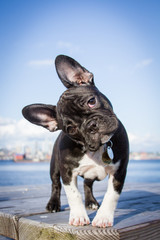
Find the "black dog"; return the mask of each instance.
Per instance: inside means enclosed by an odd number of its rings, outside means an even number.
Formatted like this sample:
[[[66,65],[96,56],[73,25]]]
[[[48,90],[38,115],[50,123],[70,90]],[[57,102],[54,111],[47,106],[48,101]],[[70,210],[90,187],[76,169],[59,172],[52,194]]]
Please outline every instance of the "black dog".
[[[125,179],[129,153],[129,147],[127,134],[123,126],[114,113],[110,101],[94,86],[93,74],[88,71],[72,58],[60,54],[56,59],[55,64],[58,75],[64,85],[68,88],[61,96],[56,106],[40,104],[35,104],[27,106],[22,110],[24,117],[32,123],[42,126],[53,132],[61,128],[62,131],[56,141],[54,147],[51,162],[51,167],[50,171],[52,182],[52,192],[50,200],[46,208],[50,211],[60,211],[60,197],[61,185],[60,178],[61,176],[70,207],[70,214],[69,223],[76,226],[90,223],[87,213],[83,204],[81,195],[77,188],[77,175],[81,175],[84,179],[85,206],[92,209],[98,209],[99,205],[92,193],[92,185],[95,180],[103,180],[109,173],[108,188],[103,201],[95,217],[92,222],[92,226],[102,227],[113,226],[114,213]]]

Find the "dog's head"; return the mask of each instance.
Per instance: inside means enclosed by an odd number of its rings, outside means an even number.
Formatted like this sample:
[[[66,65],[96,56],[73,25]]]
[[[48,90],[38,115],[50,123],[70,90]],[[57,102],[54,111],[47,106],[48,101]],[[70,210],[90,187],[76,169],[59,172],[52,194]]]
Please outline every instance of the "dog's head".
[[[112,106],[109,100],[95,87],[94,83],[93,74],[88,71],[72,58],[63,55],[59,55],[55,61],[56,68],[58,75],[62,82],[67,88],[58,101],[57,106],[41,104],[33,104],[25,107],[22,111],[24,117],[29,121],[37,125],[43,126],[52,132],[61,129],[75,141],[83,146],[84,150],[96,151],[100,146],[106,142],[108,142],[118,128],[118,120],[113,111]]]

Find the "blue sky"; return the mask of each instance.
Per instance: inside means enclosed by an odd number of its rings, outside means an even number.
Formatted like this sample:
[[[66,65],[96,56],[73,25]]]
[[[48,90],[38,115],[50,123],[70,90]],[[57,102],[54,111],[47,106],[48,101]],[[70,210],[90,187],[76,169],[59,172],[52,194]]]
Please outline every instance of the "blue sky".
[[[42,139],[42,134],[52,134],[43,132],[37,127],[34,133],[33,127],[22,119],[21,110],[25,105],[38,102],[45,103],[56,104],[59,97],[65,89],[57,76],[54,65],[54,59],[59,54],[65,54],[74,58],[89,70],[94,73],[96,86],[112,101],[115,113],[124,124],[128,132],[132,151],[160,151],[160,97],[159,93],[160,89],[160,1],[151,0],[153,1],[141,0],[122,1],[114,0],[110,1],[96,0],[88,1],[58,0],[34,1],[2,0],[0,3],[0,44],[1,48],[0,55],[0,140],[0,148],[12,140],[12,143],[17,140],[17,131],[21,137],[21,142],[25,134],[25,139],[34,135]],[[24,133],[26,127],[28,131]]]

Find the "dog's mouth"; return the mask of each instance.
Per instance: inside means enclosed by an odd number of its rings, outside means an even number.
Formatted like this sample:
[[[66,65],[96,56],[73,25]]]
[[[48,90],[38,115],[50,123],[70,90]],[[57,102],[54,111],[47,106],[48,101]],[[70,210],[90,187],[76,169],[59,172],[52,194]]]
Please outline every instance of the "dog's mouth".
[[[100,147],[110,141],[112,137],[115,134],[113,133],[106,135],[101,136],[101,134],[99,134],[98,132],[92,135],[87,135],[82,139],[80,141],[80,138],[76,138],[72,136],[72,137],[70,136],[72,140],[73,140],[82,146],[82,150],[83,152],[87,152],[88,150],[92,152],[96,152]]]
[[[99,148],[100,146],[95,147],[97,146],[90,146],[89,144],[88,149],[88,150],[92,152],[96,152]]]
[[[68,135],[73,140],[82,146],[82,151],[85,152],[89,150],[90,151],[94,152],[98,150],[101,146],[110,141],[110,140],[118,128],[118,119],[114,116],[116,115],[109,116],[107,115],[104,119],[104,116],[98,115],[93,115],[88,118],[84,120],[82,124],[80,126],[76,125],[73,121],[74,120],[66,121],[66,122],[64,130]]]
[[[100,140],[96,142],[92,142],[92,144],[88,144],[88,150],[92,151],[93,152],[97,151],[99,148],[101,146],[110,141],[110,140],[114,134],[110,134],[112,135],[107,135],[102,137],[101,139],[100,137]]]
[[[85,133],[84,137],[87,148],[91,151],[97,151],[99,148],[101,146],[110,141],[110,140],[117,130],[118,128],[118,121],[114,116],[112,119],[108,118],[108,121],[104,121],[106,120],[102,118],[97,119],[91,118],[93,119],[89,120],[85,126]]]

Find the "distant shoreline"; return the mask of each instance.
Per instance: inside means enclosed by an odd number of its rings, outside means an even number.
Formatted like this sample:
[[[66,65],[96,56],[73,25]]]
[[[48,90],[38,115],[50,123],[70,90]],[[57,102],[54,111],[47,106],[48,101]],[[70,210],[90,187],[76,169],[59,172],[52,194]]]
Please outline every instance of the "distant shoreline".
[[[22,160],[16,161],[13,159],[0,159],[0,162],[7,162],[22,163],[49,163],[51,162],[47,159],[48,160],[35,160],[37,161],[31,160]],[[129,158],[129,161],[160,161],[160,158]]]

